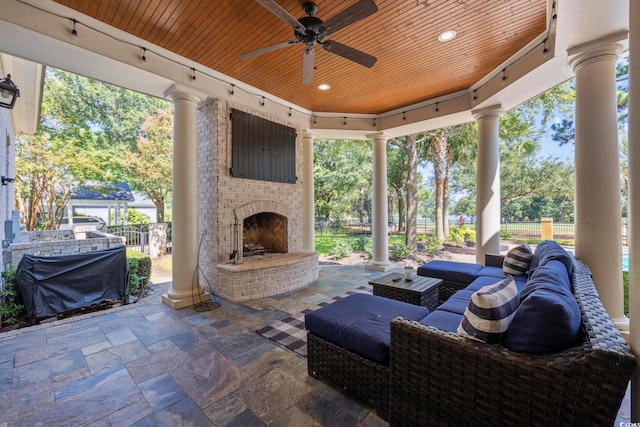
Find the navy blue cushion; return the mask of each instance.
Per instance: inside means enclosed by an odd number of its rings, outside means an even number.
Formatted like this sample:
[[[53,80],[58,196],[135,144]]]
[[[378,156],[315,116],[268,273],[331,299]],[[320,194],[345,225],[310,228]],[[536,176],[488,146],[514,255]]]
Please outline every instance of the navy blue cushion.
[[[462,315],[465,311],[468,305],[471,296],[475,291],[466,288],[456,292],[446,301],[438,307],[438,310],[448,311],[454,313]],[[498,282],[494,277],[492,284]]]
[[[530,273],[530,277],[528,281],[521,291],[520,294],[521,301],[536,289],[543,288],[554,291],[560,288],[563,293],[572,292],[571,283],[564,264],[560,261],[556,260],[551,260],[543,266],[537,268]]]
[[[470,285],[465,288],[465,290],[471,290],[476,291],[481,289],[482,287],[493,284],[497,282],[497,278],[489,276],[478,276]],[[527,282],[527,275],[520,275],[518,276],[512,276],[518,289],[518,292],[520,292]]]
[[[457,329],[463,317],[462,315],[442,310],[436,310],[430,314],[420,321],[420,323],[428,326],[432,326],[447,332],[457,333]]]
[[[570,254],[554,241],[546,240],[537,245],[530,265],[530,271],[539,266],[544,266],[548,261],[555,260],[561,261],[565,265],[568,275],[571,275],[572,271],[572,258]]]
[[[477,291],[486,286],[494,284],[502,279],[490,276],[479,276],[470,284],[463,290]]]
[[[574,296],[569,292],[564,292],[561,286],[552,291],[547,287],[540,287],[524,297],[516,311],[502,343],[504,347],[515,351],[536,354],[544,354],[560,352],[575,345],[580,327],[581,314]]]
[[[390,349],[390,321],[396,317],[419,321],[425,317],[429,312],[427,308],[373,295],[357,293],[332,303],[305,315],[305,326],[307,330],[323,338],[369,359],[384,364],[388,364]]]
[[[516,276],[512,276],[515,282],[519,292],[523,289],[522,288],[526,285],[528,279],[527,275],[518,275]]]
[[[477,274],[483,267],[482,265],[470,263],[434,260],[424,264],[417,269],[417,275],[438,278],[448,281],[469,284],[476,278]]]
[[[504,279],[507,277],[503,270],[503,268],[501,267],[485,266],[478,272],[477,276],[487,276],[500,279]],[[496,281],[492,282],[495,283]]]

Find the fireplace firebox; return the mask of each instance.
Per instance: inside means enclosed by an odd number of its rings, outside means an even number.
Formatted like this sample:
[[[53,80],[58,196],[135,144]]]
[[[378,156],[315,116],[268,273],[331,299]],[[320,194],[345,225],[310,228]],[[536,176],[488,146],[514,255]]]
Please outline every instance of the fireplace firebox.
[[[269,253],[287,253],[288,249],[287,238],[288,234],[286,217],[272,212],[260,212],[244,219],[243,223],[242,256],[247,257],[258,255],[263,255]]]

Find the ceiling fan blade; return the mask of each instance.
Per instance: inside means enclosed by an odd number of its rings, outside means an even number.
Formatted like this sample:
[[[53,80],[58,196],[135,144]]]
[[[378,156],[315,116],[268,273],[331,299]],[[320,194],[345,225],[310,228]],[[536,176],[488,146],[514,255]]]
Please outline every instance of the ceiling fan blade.
[[[263,47],[252,51],[246,52],[240,55],[240,59],[246,59],[250,58],[269,52],[273,51],[293,45],[299,42],[297,41],[288,41],[280,43]]]
[[[327,51],[343,57],[347,59],[369,68],[373,67],[377,60],[377,58],[373,56],[356,49],[334,41],[328,41],[323,43],[323,48]]]
[[[315,48],[307,48],[304,52],[303,57],[302,80],[302,84],[308,84],[312,83],[314,78],[315,60]]]
[[[264,7],[279,18],[295,29],[304,32],[306,28],[295,18],[273,0],[254,0],[258,3]]]
[[[341,11],[331,18],[324,22],[322,26],[327,30],[327,35],[334,33],[343,28],[369,16],[378,11],[376,4],[373,0],[361,0]]]

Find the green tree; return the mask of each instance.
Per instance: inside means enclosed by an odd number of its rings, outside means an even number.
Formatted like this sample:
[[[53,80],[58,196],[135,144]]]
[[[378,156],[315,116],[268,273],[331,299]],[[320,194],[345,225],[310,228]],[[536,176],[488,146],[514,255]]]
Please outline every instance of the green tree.
[[[369,222],[371,203],[372,167],[372,141],[332,140],[317,140],[314,144],[314,177],[316,214],[329,220],[338,219],[351,212],[356,212],[362,222]]]
[[[170,107],[169,102],[52,68],[47,68],[43,93],[43,98],[39,131],[33,136],[18,136],[16,170],[17,175],[16,202],[21,213],[21,218],[31,230],[37,226],[55,229],[73,190],[91,180],[107,183],[131,180],[133,189],[142,181],[131,175],[122,161],[128,151],[136,149],[137,136],[142,133],[142,122],[158,107]]]
[[[389,143],[396,146],[400,149],[394,151],[403,158],[397,160],[395,165],[388,164],[388,173],[390,186],[395,189],[398,202],[399,230],[405,229],[405,245],[413,252],[417,251],[417,222],[418,206],[419,202],[418,197],[418,173],[417,171],[419,162],[418,151],[418,146],[421,140],[421,135],[417,134],[413,134],[405,137],[392,139]],[[404,209],[406,206],[406,227],[404,224]]]
[[[165,221],[165,203],[171,193],[172,187],[172,158],[173,142],[172,138],[173,122],[173,113],[171,109],[165,110],[157,109],[154,115],[149,116],[145,121],[142,127],[142,133],[137,137],[136,151],[129,151],[124,162],[131,172],[133,186],[146,194],[152,201],[156,207],[156,221],[160,223]]]
[[[566,178],[574,176],[572,170],[565,169],[566,165],[556,159],[543,160],[538,157],[540,142],[546,135],[549,121],[558,114],[563,114],[573,109],[574,94],[569,84],[563,84],[503,114],[500,120],[499,132],[500,144],[501,199],[503,212],[521,218],[532,213],[531,203],[534,197],[541,196],[545,191],[549,194],[558,194],[558,199],[552,196],[553,201],[567,200],[567,191],[573,192],[572,183],[569,190],[565,186]],[[469,210],[470,206],[475,205],[477,144],[472,144],[467,155],[459,157],[455,167],[453,182],[463,195],[458,202],[459,213]],[[553,180],[558,180],[559,184],[554,187]],[[538,198],[538,203],[548,198]],[[554,174],[563,174],[560,178]]]
[[[399,232],[406,231],[406,221],[407,217],[406,212],[407,205],[408,159],[407,152],[401,139],[390,140],[387,150],[387,179],[389,190],[389,206],[390,219],[394,216],[394,210],[396,210],[398,219],[397,228]]]
[[[72,177],[70,171],[78,168],[79,164],[85,163],[87,159],[79,155],[72,145],[57,138],[51,138],[49,134],[40,131],[34,135],[19,135],[16,139],[16,168],[17,172],[15,189],[16,193],[16,203],[20,212],[20,221],[25,224],[28,230],[34,230],[38,228],[55,229],[63,215],[64,209],[72,194],[72,190],[78,181]]]
[[[431,162],[433,166],[435,185],[435,210],[436,238],[440,241],[445,241],[449,234],[448,226],[450,187],[453,167],[455,163],[465,158],[469,158],[473,153],[477,133],[475,124],[470,123],[427,132],[423,136],[419,154],[421,159]]]

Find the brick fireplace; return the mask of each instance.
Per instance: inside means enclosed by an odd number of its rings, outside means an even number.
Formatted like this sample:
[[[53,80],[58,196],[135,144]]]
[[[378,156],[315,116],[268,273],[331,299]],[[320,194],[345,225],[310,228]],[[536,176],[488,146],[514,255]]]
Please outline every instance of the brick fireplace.
[[[288,253],[287,238],[287,217],[269,212],[261,212],[244,219],[243,224],[242,251],[242,257],[247,258],[245,257],[275,253]]]
[[[199,213],[199,224],[203,240],[199,263],[202,273],[201,284],[210,283],[214,294],[234,302],[240,302],[280,294],[309,285],[318,279],[318,253],[302,251],[302,180],[291,183],[275,182],[241,178],[231,176],[232,157],[230,111],[236,108],[271,121],[268,115],[215,99],[198,110],[198,159],[200,202]],[[301,137],[296,137],[295,164],[297,178],[302,176],[302,156]],[[286,126],[296,127],[288,123],[276,121]]]

